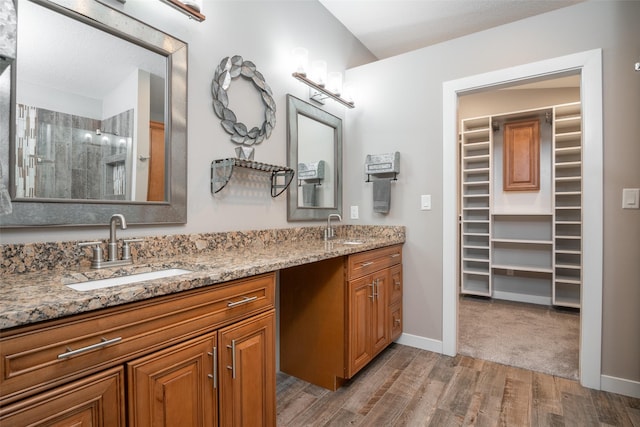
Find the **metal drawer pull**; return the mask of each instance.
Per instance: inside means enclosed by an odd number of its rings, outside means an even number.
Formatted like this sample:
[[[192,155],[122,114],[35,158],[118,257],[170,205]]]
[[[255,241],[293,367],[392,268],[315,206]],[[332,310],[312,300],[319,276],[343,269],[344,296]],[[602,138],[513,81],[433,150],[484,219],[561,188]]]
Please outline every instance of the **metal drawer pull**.
[[[208,354],[213,357],[213,375],[209,374],[207,376],[213,380],[213,388],[216,389],[218,385],[217,372],[217,347],[213,346],[213,352],[209,352]]]
[[[58,355],[57,358],[62,359],[77,355],[86,352],[96,349],[102,348],[107,346],[118,342],[122,340],[122,337],[118,337],[111,339],[107,339],[102,337],[101,342],[84,347],[79,349],[72,350],[67,346],[67,352]]]
[[[257,300],[258,296],[248,297],[244,296],[242,300],[234,302],[228,302],[227,306],[230,308],[234,307],[251,302]]]
[[[374,264],[374,262],[363,262],[365,263],[361,263],[361,267],[364,267]]]
[[[395,253],[389,256],[392,258],[396,258],[400,256],[400,255],[399,253]]]

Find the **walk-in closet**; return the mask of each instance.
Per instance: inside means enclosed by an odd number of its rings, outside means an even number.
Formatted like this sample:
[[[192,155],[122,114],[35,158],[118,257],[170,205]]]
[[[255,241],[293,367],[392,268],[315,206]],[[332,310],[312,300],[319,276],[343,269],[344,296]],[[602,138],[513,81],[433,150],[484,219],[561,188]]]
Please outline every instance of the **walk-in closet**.
[[[570,377],[577,376],[582,267],[582,122],[579,79],[575,76],[459,97],[459,230],[460,265],[459,342],[460,352],[482,358],[484,353],[489,359],[507,364],[529,357],[535,360],[524,363],[527,368]],[[564,366],[554,373],[553,358]],[[542,354],[532,354],[537,348]]]

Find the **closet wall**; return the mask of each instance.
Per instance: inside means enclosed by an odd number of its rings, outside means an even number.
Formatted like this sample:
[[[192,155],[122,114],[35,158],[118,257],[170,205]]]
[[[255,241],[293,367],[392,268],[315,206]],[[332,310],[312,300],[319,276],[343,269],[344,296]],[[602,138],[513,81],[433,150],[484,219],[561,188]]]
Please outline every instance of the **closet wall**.
[[[580,299],[581,233],[581,169],[579,88],[546,90],[506,90],[462,97],[459,105],[460,129],[460,199],[461,237],[460,241],[461,293],[540,304],[579,307]],[[503,138],[505,124],[525,118],[537,120],[539,124],[540,146],[539,191],[503,191]]]

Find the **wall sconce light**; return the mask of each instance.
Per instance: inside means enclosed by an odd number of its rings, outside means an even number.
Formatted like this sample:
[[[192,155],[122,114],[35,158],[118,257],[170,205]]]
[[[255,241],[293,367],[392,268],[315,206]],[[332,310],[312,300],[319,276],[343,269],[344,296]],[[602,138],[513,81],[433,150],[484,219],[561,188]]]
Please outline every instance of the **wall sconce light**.
[[[310,70],[307,70],[308,58],[308,51],[303,48],[295,48],[292,53],[295,71],[293,72],[292,76],[310,87],[310,93],[309,98],[323,105],[325,99],[330,98],[349,108],[354,108],[353,95],[352,91],[348,98],[340,96],[344,93],[343,86],[343,76],[341,72],[331,72],[327,74],[327,62],[320,60],[312,61]]]
[[[182,1],[176,0],[159,0],[171,6],[175,9],[185,14],[191,19],[201,22],[205,20],[205,16],[201,13],[202,7],[202,0],[186,0]]]

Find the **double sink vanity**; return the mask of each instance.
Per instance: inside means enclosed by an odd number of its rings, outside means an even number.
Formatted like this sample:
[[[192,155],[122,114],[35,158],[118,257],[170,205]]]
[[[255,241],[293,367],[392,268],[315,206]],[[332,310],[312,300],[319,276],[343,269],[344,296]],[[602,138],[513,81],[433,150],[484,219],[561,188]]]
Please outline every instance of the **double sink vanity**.
[[[93,270],[88,265],[88,248],[81,248],[81,266],[16,273],[38,263],[19,254],[45,254],[55,262],[52,248],[45,245],[3,245],[3,254],[22,259],[12,268],[5,268],[0,286],[0,424],[23,425],[42,419],[69,422],[98,419],[106,425],[166,425],[175,417],[183,425],[275,425],[276,345],[280,345],[280,370],[334,391],[401,334],[402,328],[402,250],[404,227],[338,226],[334,240],[323,241],[321,227],[147,238],[133,246],[134,264]],[[59,249],[78,252],[77,243],[51,245]],[[75,290],[84,283],[95,289]]]

